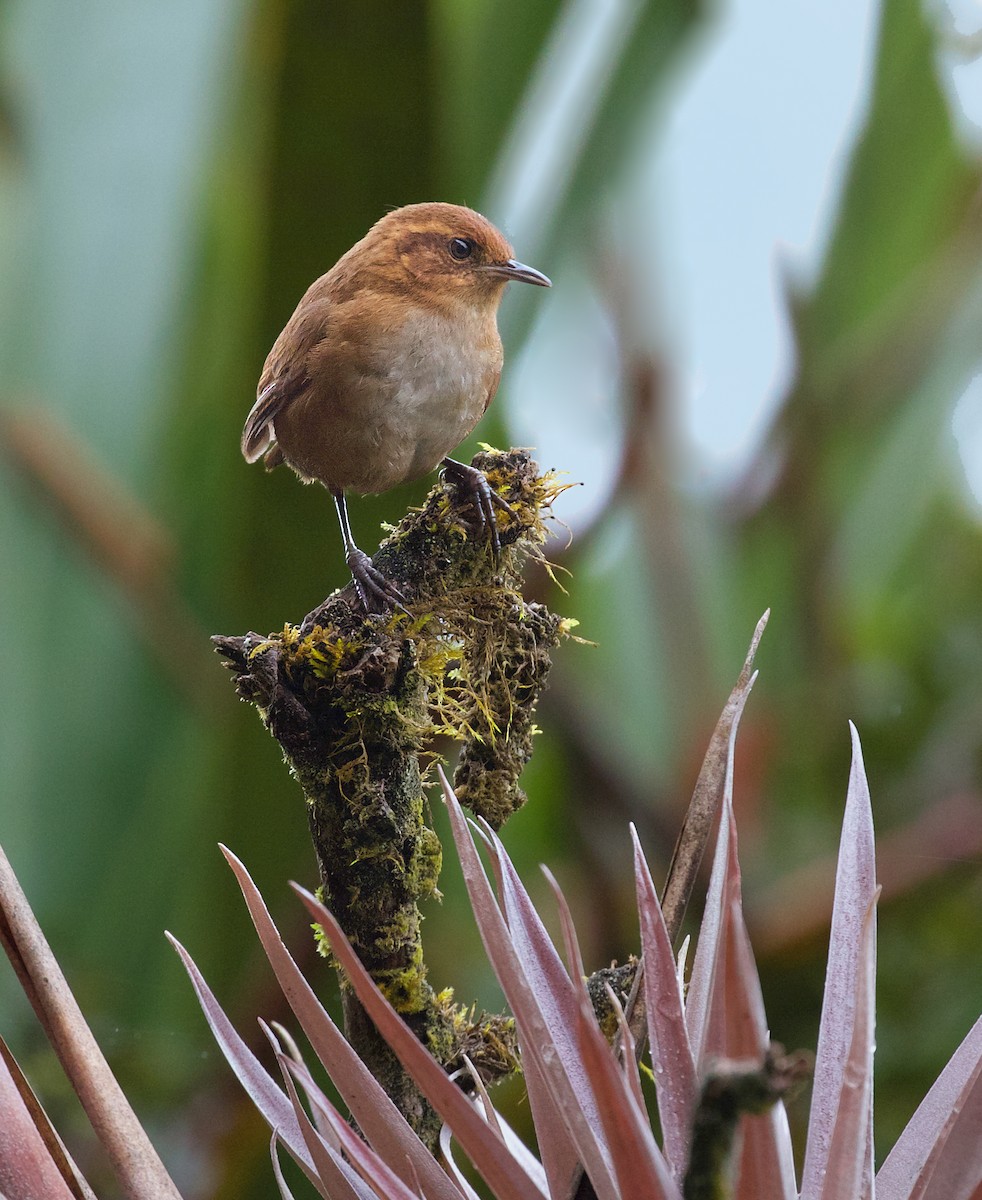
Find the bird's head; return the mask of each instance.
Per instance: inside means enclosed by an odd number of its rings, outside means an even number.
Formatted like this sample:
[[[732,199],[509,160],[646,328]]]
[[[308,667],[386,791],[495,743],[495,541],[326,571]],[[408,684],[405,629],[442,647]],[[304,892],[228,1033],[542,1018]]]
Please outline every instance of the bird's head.
[[[507,282],[516,281],[548,287],[552,284],[544,274],[516,260],[510,243],[490,221],[469,208],[443,203],[421,203],[397,209],[381,218],[352,252],[360,255],[360,267],[370,266],[372,275],[395,290],[440,307],[460,304],[495,309]]]

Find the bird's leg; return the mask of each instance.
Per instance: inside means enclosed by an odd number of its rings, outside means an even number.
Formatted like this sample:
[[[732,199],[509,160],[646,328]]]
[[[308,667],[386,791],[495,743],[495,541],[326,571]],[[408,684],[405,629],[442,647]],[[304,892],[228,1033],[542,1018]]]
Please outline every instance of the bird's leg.
[[[393,607],[405,610],[405,596],[384,575],[375,568],[370,557],[357,546],[351,533],[344,494],[339,491],[333,493],[344,544],[346,561],[351,571],[358,595],[364,609],[367,613],[380,612]]]
[[[501,549],[495,512],[495,506],[514,516],[514,509],[490,486],[483,471],[445,456],[441,463],[445,478],[469,501],[475,513],[479,530],[487,536],[495,563],[499,560]]]

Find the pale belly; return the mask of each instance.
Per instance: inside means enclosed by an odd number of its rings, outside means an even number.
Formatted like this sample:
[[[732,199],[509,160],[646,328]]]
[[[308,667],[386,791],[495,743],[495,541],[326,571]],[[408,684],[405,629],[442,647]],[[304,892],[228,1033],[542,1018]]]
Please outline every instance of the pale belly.
[[[372,371],[356,376],[347,387],[318,395],[313,389],[276,420],[276,434],[287,461],[305,478],[319,480],[334,491],[378,493],[428,474],[469,435],[483,415],[500,370],[501,348],[494,323],[489,332],[486,319],[470,328],[457,322],[440,330],[429,315],[424,321],[409,323],[376,352]]]
[[[493,357],[473,352],[462,356],[459,345],[426,355],[414,364],[414,370],[399,372],[397,367],[392,374],[395,387],[393,402],[377,415],[379,422],[402,447],[398,470],[405,480],[416,479],[429,472],[471,433],[483,415],[488,401],[489,376],[494,370]]]

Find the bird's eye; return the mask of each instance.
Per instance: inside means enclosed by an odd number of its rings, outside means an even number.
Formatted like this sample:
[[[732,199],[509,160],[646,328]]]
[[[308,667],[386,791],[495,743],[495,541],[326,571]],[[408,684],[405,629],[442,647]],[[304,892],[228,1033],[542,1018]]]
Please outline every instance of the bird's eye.
[[[465,260],[471,256],[475,248],[475,243],[471,238],[452,238],[449,244],[449,251],[452,257],[459,261]]]

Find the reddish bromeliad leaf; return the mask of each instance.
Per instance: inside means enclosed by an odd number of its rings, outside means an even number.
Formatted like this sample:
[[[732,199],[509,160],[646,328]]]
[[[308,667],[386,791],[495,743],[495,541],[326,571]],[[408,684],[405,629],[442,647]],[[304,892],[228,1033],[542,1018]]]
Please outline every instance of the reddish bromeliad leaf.
[[[515,1017],[539,1158],[518,1142],[485,1093],[470,1097],[452,1082],[375,987],[332,916],[311,894],[296,889],[330,942],[356,993],[403,1064],[446,1123],[445,1148],[453,1137],[495,1198],[565,1200],[581,1163],[599,1200],[681,1200],[700,1083],[719,1060],[762,1061],[770,1045],[761,989],[743,916],[732,786],[736,725],[748,685],[732,717],[722,811],[710,885],[686,997],[647,864],[634,834],[635,871],[644,969],[649,1052],[662,1132],[660,1145],[646,1117],[633,1054],[619,1055],[601,1034],[586,991],[578,944],[565,900],[556,888],[568,966],[563,963],[497,835],[482,823],[470,826],[445,777],[441,777],[456,847],[481,938]],[[876,886],[870,800],[858,738],[853,729],[853,755],[840,852],[808,1139],[800,1194],[796,1183],[787,1117],[780,1100],[762,1115],[742,1117],[729,1172],[733,1200],[857,1200],[872,1195],[872,1077]],[[317,1002],[276,932],[256,888],[238,860],[227,852],[274,970],[300,1022],[358,1123],[357,1134],[323,1096],[304,1068],[279,1054],[287,1075],[282,1089],[243,1046],[187,958],[205,1012],[225,1053],[282,1144],[325,1196],[472,1200],[475,1194],[454,1165],[439,1168]],[[980,1020],[927,1097],[876,1178],[879,1200],[977,1200],[982,1192],[982,1027]],[[488,854],[491,879],[482,862],[478,842]],[[299,1091],[306,1095],[312,1118],[300,1106]]]

